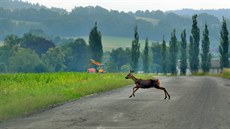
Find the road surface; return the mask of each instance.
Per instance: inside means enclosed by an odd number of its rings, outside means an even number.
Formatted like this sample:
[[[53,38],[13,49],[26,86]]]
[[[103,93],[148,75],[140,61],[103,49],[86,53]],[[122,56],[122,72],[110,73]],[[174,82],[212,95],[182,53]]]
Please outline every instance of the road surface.
[[[159,77],[161,81],[161,85],[167,89],[171,96],[171,100],[163,100],[164,96],[164,92],[156,89],[141,89],[136,92],[136,98],[127,98],[131,93],[132,87],[130,86],[99,94],[88,96],[76,101],[70,102],[65,104],[43,112],[34,114],[25,118],[16,118],[0,123],[0,129],[230,129],[230,79],[226,79],[215,77],[183,77],[180,76],[176,77]]]

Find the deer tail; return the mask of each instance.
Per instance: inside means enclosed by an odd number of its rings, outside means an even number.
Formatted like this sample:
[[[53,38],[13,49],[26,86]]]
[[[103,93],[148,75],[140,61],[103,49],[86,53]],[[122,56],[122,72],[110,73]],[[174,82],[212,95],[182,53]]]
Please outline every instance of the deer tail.
[[[160,80],[158,79],[156,79],[156,83],[159,87],[160,85]]]

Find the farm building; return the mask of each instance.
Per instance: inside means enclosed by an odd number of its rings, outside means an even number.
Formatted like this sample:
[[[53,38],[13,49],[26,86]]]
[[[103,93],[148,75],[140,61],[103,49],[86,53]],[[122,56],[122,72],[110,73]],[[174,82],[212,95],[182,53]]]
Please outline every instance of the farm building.
[[[211,60],[211,64],[210,73],[220,73],[221,71],[220,63],[220,59],[218,58],[212,58]],[[177,65],[177,69],[178,71],[177,72],[179,76],[180,74],[180,60],[178,60]],[[186,70],[187,72],[186,71],[187,75],[190,75],[191,73],[189,69],[189,68]],[[200,70],[199,68],[199,72],[202,72],[201,68]],[[230,62],[230,57],[229,60]]]

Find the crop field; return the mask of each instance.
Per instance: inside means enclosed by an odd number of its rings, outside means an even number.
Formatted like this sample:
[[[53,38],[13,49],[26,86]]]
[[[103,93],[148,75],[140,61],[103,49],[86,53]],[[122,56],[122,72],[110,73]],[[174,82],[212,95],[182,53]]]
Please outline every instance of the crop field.
[[[71,100],[75,100],[87,95],[101,92],[106,91],[128,85],[134,83],[130,80],[127,80],[124,78],[126,74],[124,73],[118,73],[114,74],[110,73],[102,74],[77,73],[72,72],[66,73],[43,73],[39,74],[31,73],[6,74],[0,74],[0,121],[13,117],[17,116],[30,114],[34,112],[34,111],[38,111],[53,105]],[[149,78],[153,78],[151,74],[141,74],[136,77]]]

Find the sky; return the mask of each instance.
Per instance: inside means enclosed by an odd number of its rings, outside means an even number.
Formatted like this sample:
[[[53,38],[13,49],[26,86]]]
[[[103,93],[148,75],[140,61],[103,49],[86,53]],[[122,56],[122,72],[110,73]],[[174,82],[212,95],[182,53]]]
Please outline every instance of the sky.
[[[148,11],[157,10],[167,11],[170,10],[176,10],[185,8],[196,9],[217,9],[230,8],[230,0],[21,0],[23,1],[27,1],[31,3],[38,3],[42,5],[44,5],[50,8],[51,7],[65,8],[68,11],[70,11],[75,7],[83,6],[81,7],[90,6],[100,6],[109,10],[115,10],[127,12],[131,11],[134,12],[138,10],[150,10]]]

